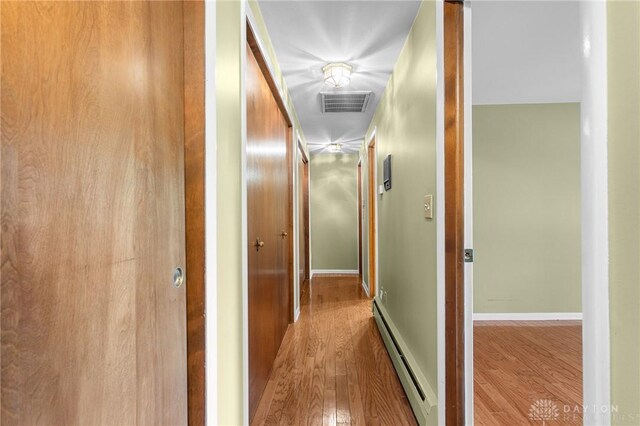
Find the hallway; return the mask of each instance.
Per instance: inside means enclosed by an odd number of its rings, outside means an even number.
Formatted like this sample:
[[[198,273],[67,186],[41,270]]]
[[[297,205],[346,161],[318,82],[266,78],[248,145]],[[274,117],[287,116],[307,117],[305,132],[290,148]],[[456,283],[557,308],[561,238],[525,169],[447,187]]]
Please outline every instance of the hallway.
[[[271,376],[257,410],[253,424],[324,425],[342,424],[363,425],[416,425],[413,414],[376,326],[371,310],[371,300],[367,298],[358,281],[358,276],[316,276],[311,283],[303,288],[300,319],[290,326],[278,353]]]

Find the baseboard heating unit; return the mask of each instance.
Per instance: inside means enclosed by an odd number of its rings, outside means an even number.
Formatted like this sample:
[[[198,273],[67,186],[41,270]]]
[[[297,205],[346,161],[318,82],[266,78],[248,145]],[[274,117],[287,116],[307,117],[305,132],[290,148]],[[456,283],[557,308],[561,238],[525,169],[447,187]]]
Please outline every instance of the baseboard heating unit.
[[[413,358],[408,351],[405,345],[387,314],[385,309],[381,306],[376,298],[373,302],[373,314],[390,357],[410,403],[419,425],[434,424],[437,417],[437,398],[435,393],[417,367]]]

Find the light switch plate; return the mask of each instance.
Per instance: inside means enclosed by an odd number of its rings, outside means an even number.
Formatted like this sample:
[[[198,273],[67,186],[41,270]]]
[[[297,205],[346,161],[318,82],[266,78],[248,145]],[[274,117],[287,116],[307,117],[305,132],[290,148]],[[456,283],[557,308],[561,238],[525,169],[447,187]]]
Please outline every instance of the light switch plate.
[[[432,219],[433,217],[433,196],[431,195],[425,195],[424,198],[424,217],[427,219]]]

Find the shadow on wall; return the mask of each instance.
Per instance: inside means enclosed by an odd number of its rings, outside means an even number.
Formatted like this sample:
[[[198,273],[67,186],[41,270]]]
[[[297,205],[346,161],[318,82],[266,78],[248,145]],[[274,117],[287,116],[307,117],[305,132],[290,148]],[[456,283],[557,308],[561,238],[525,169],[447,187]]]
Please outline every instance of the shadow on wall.
[[[310,213],[312,265],[312,270],[354,271],[358,270],[358,261],[357,244],[358,240],[357,223],[357,170],[358,154],[337,153],[312,155],[310,161]]]

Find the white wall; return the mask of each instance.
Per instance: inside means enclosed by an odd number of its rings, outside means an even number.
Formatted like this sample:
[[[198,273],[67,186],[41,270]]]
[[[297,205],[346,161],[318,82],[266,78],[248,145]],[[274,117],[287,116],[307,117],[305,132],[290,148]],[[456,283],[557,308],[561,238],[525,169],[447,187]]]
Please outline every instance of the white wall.
[[[567,103],[580,101],[582,60],[581,53],[579,1],[472,1],[473,21],[472,35],[473,39],[473,105],[524,103]]]

